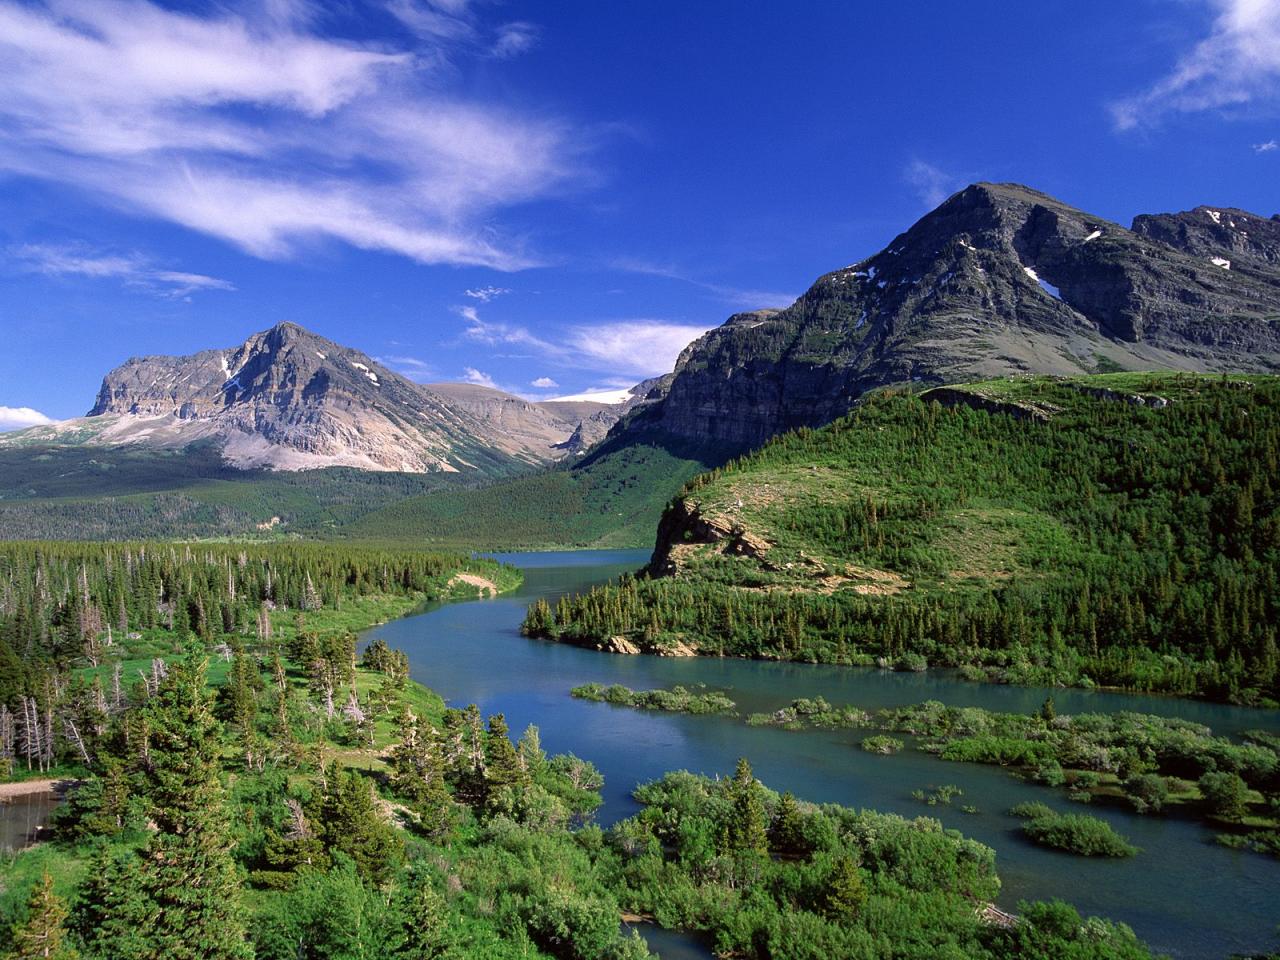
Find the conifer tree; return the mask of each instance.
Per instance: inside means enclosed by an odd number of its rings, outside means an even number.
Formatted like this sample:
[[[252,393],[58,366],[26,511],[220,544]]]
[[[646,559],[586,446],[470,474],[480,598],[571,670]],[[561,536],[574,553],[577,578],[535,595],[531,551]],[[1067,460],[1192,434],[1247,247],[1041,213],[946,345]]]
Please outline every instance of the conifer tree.
[[[773,850],[784,855],[796,855],[804,849],[804,818],[792,793],[788,790],[782,796],[773,822],[770,829],[770,845]]]
[[[395,831],[386,821],[379,808],[372,784],[355,771],[344,771],[335,761],[327,768],[317,813],[318,835],[329,851],[340,851],[350,857],[362,876],[381,884],[388,879],[398,864],[402,850],[402,843]]]
[[[485,763],[486,797],[491,799],[505,788],[520,786],[528,781],[528,777],[523,768],[515,748],[511,742],[507,725],[503,714],[499,713],[490,717],[488,723],[488,734],[485,744]]]
[[[739,758],[735,775],[729,786],[731,808],[724,838],[724,845],[728,852],[767,853],[768,847],[767,822],[760,786],[755,779],[750,765],[746,758]]]
[[[248,960],[254,955],[245,938],[245,926],[218,765],[221,741],[204,686],[206,662],[192,658],[171,666],[157,693],[144,708],[150,722],[148,812],[157,829],[141,853],[136,869],[127,870],[128,889],[120,894],[121,943],[99,944],[98,952],[108,956],[135,956],[173,960]],[[136,955],[125,949],[141,949]]]
[[[69,913],[66,903],[54,892],[52,878],[46,869],[29,899],[27,918],[12,931],[12,944],[8,952],[3,955],[5,960],[78,960],[79,954],[67,941],[67,932],[64,925]]]

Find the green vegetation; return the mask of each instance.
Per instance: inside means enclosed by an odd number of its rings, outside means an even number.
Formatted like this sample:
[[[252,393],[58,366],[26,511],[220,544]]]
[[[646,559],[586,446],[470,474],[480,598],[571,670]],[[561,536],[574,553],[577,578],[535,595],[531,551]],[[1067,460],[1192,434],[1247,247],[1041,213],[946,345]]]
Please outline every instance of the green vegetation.
[[[495,562],[449,554],[326,547],[317,545],[203,545],[10,542],[0,545],[0,692],[0,776],[17,767],[28,775],[88,761],[107,726],[104,717],[124,706],[139,679],[153,694],[177,639],[191,634],[221,651],[210,677],[219,682],[231,669],[234,638],[290,642],[318,628],[346,638],[375,622],[402,615],[428,601],[474,592],[476,588],[457,579],[462,574],[485,579],[504,590],[519,583],[519,571]]]
[[[1084,856],[1128,857],[1141,852],[1115,831],[1107,821],[1081,814],[1060,814],[1042,804],[1027,803],[1011,808],[1010,814],[1027,818],[1023,824],[1023,830],[1034,842]]]
[[[915,736],[917,748],[949,761],[1002,765],[1049,787],[1066,787],[1070,798],[1084,803],[1099,799],[1124,802],[1143,814],[1157,814],[1172,809],[1192,811],[1211,821],[1251,828],[1249,832],[1227,835],[1222,841],[1247,849],[1280,852],[1280,739],[1261,731],[1250,732],[1241,744],[1214,734],[1208,727],[1188,721],[1128,712],[1109,714],[1058,714],[1050,698],[1035,714],[1004,713],[976,707],[956,708],[932,701],[868,713],[854,706],[834,706],[821,697],[794,701],[788,708],[747,717],[749,725],[776,725],[792,730],[810,728],[873,728],[884,732],[863,739],[860,746],[868,752],[891,755],[905,745],[890,732]],[[595,686],[592,698],[633,706],[630,690]],[[916,798],[930,804],[951,802],[946,787],[930,794],[916,790]],[[605,695],[615,689],[621,692],[614,699]]]
[[[478,545],[493,549],[540,549],[554,546],[612,548],[651,546],[654,526],[669,498],[688,480],[707,467],[723,462],[731,453],[663,435],[639,442],[606,441],[585,459],[473,489],[442,491],[408,498],[370,513],[343,531],[348,538],[381,541],[412,540],[425,543]]]
[[[1094,919],[1086,922],[1066,904],[1020,904],[1020,920],[1011,926],[992,920],[983,908],[1000,890],[991,850],[926,817],[913,820],[832,805],[816,806],[775,794],[753,779],[749,766],[740,761],[735,777],[716,780],[675,772],[634,792],[645,809],[615,826],[608,836],[621,854],[622,902],[633,912],[653,917],[662,926],[700,931],[710,938],[717,954],[755,960],[767,958],[923,958],[948,957],[1138,958],[1150,955],[1127,927]]]
[[[975,679],[1051,684],[1110,685],[1263,704],[1280,700],[1280,490],[1274,483],[1280,439],[1280,379],[1113,373],[1070,380],[1025,377],[953,390],[1001,412],[892,393],[871,397],[848,417],[819,430],[802,429],[777,438],[758,451],[690,482],[664,518],[665,564],[679,569],[679,577],[627,577],[582,595],[531,607],[524,627],[529,634],[590,646],[619,635],[648,651],[683,645],[705,654],[922,668],[929,663],[959,666]]]
[[[1150,955],[1126,927],[1081,918],[1065,905],[1024,904],[1024,920],[1013,928],[991,923],[979,907],[999,890],[992,851],[937,824],[779,798],[756,781],[746,760],[723,782],[676,773],[636,791],[645,810],[606,832],[589,822],[603,781],[589,761],[545,754],[533,726],[514,743],[500,714],[483,719],[475,706],[447,710],[439,697],[408,679],[408,658],[376,640],[359,656],[353,631],[378,614],[450,592],[454,574],[464,569],[509,586],[516,574],[496,564],[440,555],[310,548],[39,543],[5,547],[4,637],[23,639],[14,689],[9,715],[38,717],[16,740],[17,765],[59,770],[75,762],[81,782],[55,816],[53,839],[0,861],[0,940],[28,956],[114,960],[380,960],[556,958],[560,960],[644,960],[644,941],[618,933],[624,910],[708,935],[721,951],[743,957],[1015,957],[1034,939],[1049,956],[1138,959]],[[88,629],[124,612],[123,640]],[[131,663],[127,684],[115,665]]]
[[[107,540],[228,537],[264,540],[301,538],[424,545],[435,548],[534,549],[553,547],[632,547],[652,544],[652,528],[667,501],[685,481],[737,451],[705,448],[664,435],[631,444],[608,442],[581,461],[517,473],[516,465],[480,480],[465,474],[409,474],[336,468],[291,472],[234,469],[223,464],[216,448],[198,444],[181,451],[42,445],[0,449],[0,537]]]
[[[890,755],[901,751],[905,745],[902,740],[886,735],[876,735],[862,740],[860,745],[864,751],[883,755]]]
[[[669,690],[657,689],[646,691],[635,691],[619,684],[607,686],[597,683],[590,683],[573,688],[569,693],[576,698],[643,709],[671,712],[697,714],[729,714],[734,712],[736,704],[723,693],[717,691],[695,692],[678,685]]]

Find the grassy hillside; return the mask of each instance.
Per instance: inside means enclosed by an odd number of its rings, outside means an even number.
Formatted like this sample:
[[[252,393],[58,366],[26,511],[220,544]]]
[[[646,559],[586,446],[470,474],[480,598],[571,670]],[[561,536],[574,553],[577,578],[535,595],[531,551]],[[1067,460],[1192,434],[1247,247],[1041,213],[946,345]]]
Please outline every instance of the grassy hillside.
[[[975,675],[1036,682],[1102,683],[1267,703],[1280,699],[1277,624],[1280,620],[1280,461],[1280,379],[1115,374],[1064,380],[1019,377],[912,396],[889,394],[871,399],[851,415],[823,429],[797,431],[726,467],[695,478],[663,517],[656,579],[626,580],[529,616],[529,632],[595,645],[621,635],[644,649],[685,646],[706,653],[921,667],[927,661],[967,666]]]
[[[657,435],[636,442],[609,441],[580,462],[468,490],[444,490],[411,497],[368,514],[342,530],[346,537],[379,541],[413,541],[436,545],[469,545],[505,549],[534,549],[559,546],[614,548],[653,545],[653,528],[666,503],[688,480],[711,465],[725,462],[731,450],[701,447]]]
[[[215,448],[196,445],[182,452],[57,446],[0,449],[0,537],[109,540],[150,538],[325,539],[428,544],[470,548],[505,549],[581,546],[651,546],[654,525],[668,499],[691,477],[735,452],[653,437],[632,444],[609,443],[579,462],[528,472],[484,483],[466,475],[379,473],[340,468],[296,472],[242,471],[224,466]]]

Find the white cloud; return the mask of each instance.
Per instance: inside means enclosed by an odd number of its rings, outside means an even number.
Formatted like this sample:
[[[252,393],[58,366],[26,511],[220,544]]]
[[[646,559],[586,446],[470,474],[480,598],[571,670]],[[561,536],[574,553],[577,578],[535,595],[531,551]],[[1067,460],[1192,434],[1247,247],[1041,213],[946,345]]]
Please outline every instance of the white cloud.
[[[798,299],[795,293],[742,288],[699,280],[672,264],[657,263],[640,258],[630,257],[618,257],[609,262],[609,266],[614,269],[642,275],[661,277],[687,283],[707,291],[714,295],[716,299],[729,304],[755,309],[767,307],[784,307]]]
[[[443,93],[443,72],[434,68],[456,37],[447,30],[422,31],[433,39],[414,46],[344,42],[311,32],[319,7],[300,0],[273,0],[234,11],[219,3],[205,16],[163,8],[147,0],[0,0],[0,172],[64,183],[130,213],[158,217],[222,238],[259,257],[288,257],[310,240],[332,238],[365,249],[392,252],[426,263],[474,264],[512,270],[535,262],[515,242],[504,242],[488,225],[495,210],[544,195],[577,176],[581,137],[554,120],[521,114]],[[411,8],[471,23],[465,3],[391,4],[403,21]]]
[[[913,188],[923,205],[931,209],[938,206],[963,185],[960,179],[925,161],[916,158],[908,164],[903,174],[906,182]]]
[[[1253,145],[1254,151],[1258,153],[1266,153],[1274,151],[1280,148],[1280,143],[1273,139],[1266,142]]]
[[[656,320],[638,319],[574,327],[570,332],[569,345],[572,350],[597,368],[644,378],[671,372],[680,353],[689,343],[707,331],[707,326],[679,324]]]
[[[468,289],[464,291],[465,296],[487,303],[495,298],[512,292],[510,289],[491,286],[481,287],[482,288]]]
[[[0,405],[0,432],[22,429],[33,426],[50,424],[57,421],[30,407],[12,407]]]
[[[386,355],[373,358],[379,363],[390,368],[405,377],[418,382],[429,382],[438,376],[436,369],[429,363],[419,358],[406,355]]]
[[[491,56],[501,59],[507,59],[521,54],[532,48],[537,43],[537,28],[528,22],[511,22],[501,26],[490,49]]]
[[[487,374],[473,367],[466,367],[464,370],[464,381],[470,383],[479,385],[495,389],[500,389],[495,381]]]
[[[488,346],[509,345],[521,345],[533,348],[544,354],[551,356],[561,356],[565,353],[562,347],[537,336],[522,326],[482,320],[475,307],[468,306],[456,307],[457,312],[467,320],[468,324],[463,336],[468,340]]]
[[[234,285],[225,280],[200,274],[161,268],[140,253],[111,254],[94,251],[81,245],[26,244],[10,247],[7,251],[19,268],[49,276],[81,276],[100,279],[118,279],[126,285],[170,299],[184,299],[196,292],[212,290],[235,290]]]
[[[1113,104],[1111,110],[1115,126],[1123,131],[1156,121],[1170,113],[1193,113],[1215,109],[1263,105],[1274,106],[1280,99],[1280,4],[1272,0],[1206,0],[1215,15],[1208,35],[1179,59],[1169,74],[1141,93]]]
[[[555,380],[549,377],[543,376],[535,379],[531,381],[531,386],[541,389],[557,388],[560,385]]]

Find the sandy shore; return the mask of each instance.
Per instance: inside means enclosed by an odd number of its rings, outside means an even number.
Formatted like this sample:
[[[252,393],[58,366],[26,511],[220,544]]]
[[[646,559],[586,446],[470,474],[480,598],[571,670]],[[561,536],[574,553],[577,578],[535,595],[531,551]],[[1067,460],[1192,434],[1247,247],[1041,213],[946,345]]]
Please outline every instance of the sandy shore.
[[[57,793],[74,781],[64,779],[43,779],[9,783],[0,783],[0,801],[26,795]]]

